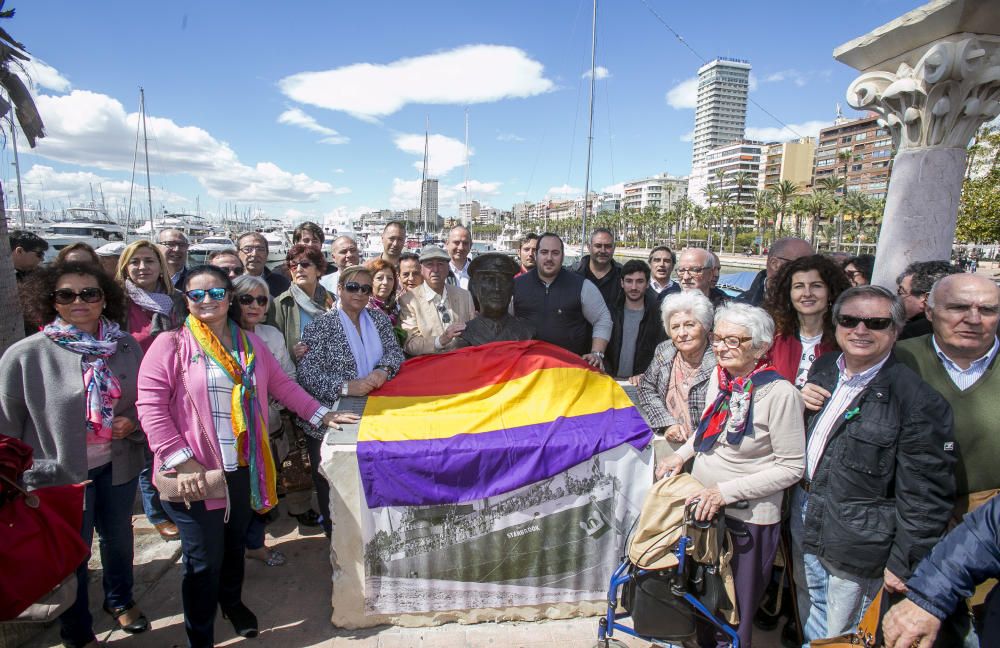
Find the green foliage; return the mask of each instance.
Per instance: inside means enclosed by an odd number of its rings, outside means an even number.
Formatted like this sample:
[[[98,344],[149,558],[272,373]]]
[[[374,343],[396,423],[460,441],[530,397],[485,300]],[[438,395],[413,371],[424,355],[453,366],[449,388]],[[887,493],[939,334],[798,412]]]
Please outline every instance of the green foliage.
[[[991,243],[1000,241],[1000,167],[995,167],[984,176],[977,178],[968,178],[964,181],[960,202],[956,233],[956,237],[960,242]]]

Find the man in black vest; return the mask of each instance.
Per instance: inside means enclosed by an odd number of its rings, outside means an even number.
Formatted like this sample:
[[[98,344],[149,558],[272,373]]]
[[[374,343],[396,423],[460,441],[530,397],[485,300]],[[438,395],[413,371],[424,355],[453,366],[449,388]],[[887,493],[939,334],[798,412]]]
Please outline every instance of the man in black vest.
[[[514,315],[530,322],[536,329],[537,339],[553,343],[581,356],[592,366],[599,367],[603,364],[605,351],[612,331],[612,319],[601,294],[594,284],[581,275],[563,268],[564,249],[562,240],[557,234],[545,233],[538,240],[535,268],[515,280],[513,303]]]

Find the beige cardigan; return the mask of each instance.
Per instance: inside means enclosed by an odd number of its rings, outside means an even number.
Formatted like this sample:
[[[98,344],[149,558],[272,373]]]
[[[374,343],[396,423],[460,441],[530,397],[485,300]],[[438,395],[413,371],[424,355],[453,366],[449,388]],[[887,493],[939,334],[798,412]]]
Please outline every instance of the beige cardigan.
[[[441,349],[435,348],[435,341],[445,330],[440,314],[431,300],[436,296],[429,286],[425,283],[412,290],[406,292],[399,298],[401,327],[407,334],[403,349],[408,355],[416,356],[455,350],[459,347],[457,338],[451,340]],[[444,299],[445,307],[451,315],[449,325],[466,323],[475,316],[475,311],[472,296],[468,291],[453,285],[446,285],[444,289]]]
[[[752,437],[748,432],[738,446],[729,445],[723,433],[710,450],[695,457],[692,475],[707,487],[717,486],[727,505],[746,500],[750,508],[726,508],[728,516],[753,524],[766,525],[780,522],[783,491],[801,479],[804,472],[805,433],[802,398],[797,389],[787,380],[779,380],[754,390]],[[718,395],[718,373],[713,371],[705,401],[710,406]],[[686,461],[695,455],[693,435],[677,452]]]

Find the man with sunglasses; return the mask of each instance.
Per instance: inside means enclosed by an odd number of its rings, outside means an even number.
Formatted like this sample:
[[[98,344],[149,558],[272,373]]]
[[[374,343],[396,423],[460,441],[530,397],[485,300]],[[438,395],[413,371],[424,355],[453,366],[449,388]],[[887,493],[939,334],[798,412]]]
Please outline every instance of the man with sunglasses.
[[[218,250],[210,253],[207,260],[208,264],[224,270],[232,281],[245,273],[245,266],[235,250]]]
[[[421,270],[424,281],[421,285],[399,297],[401,325],[407,336],[403,349],[408,355],[415,356],[451,351],[458,348],[458,338],[465,329],[466,323],[476,315],[471,293],[459,286],[446,284],[451,256],[441,248],[436,246],[425,246],[420,255]]]
[[[883,287],[866,285],[845,290],[833,306],[836,340],[843,352],[822,355],[810,369],[809,382],[825,396],[825,403],[807,419],[806,475],[792,493],[791,516],[795,576],[804,636],[809,641],[854,631],[873,597],[883,585],[889,593],[902,594],[915,567],[943,535],[952,511],[955,489],[951,406],[935,390],[893,355],[893,345],[906,319],[899,299]]]
[[[13,264],[16,272],[16,279],[18,283],[22,282],[28,275],[38,267],[49,247],[48,243],[36,234],[25,230],[12,230],[9,234],[9,242]]]

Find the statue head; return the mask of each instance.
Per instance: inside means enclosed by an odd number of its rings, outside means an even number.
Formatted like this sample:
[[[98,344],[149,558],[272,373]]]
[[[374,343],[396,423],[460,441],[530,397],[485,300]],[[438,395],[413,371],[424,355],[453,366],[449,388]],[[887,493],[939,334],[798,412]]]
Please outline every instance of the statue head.
[[[513,294],[515,276],[519,270],[517,262],[511,257],[501,253],[492,252],[479,255],[471,263],[469,269],[470,280],[469,288],[478,303],[481,316],[498,320],[506,314]]]

